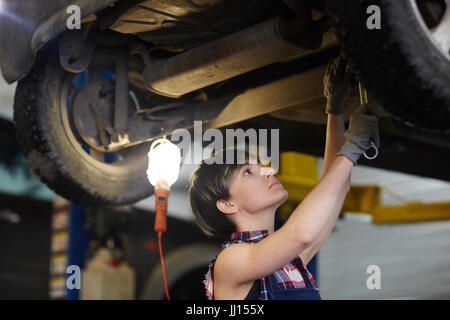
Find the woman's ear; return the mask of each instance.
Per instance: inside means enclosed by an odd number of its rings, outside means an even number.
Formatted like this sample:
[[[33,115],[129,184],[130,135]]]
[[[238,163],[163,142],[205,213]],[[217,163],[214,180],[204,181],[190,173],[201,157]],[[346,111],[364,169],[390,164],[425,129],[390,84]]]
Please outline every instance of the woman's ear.
[[[233,214],[237,212],[238,210],[238,206],[232,201],[221,199],[216,202],[216,207],[223,213],[228,215],[229,214]]]

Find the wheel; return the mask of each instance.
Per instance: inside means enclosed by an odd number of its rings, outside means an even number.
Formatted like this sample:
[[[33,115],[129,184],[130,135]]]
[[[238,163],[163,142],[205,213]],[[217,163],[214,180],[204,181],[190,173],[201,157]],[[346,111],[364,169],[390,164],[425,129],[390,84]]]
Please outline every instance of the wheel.
[[[395,118],[411,126],[441,132],[450,132],[450,0],[404,0],[400,1],[384,0],[328,0],[326,10],[333,18],[343,55],[347,58],[352,68],[357,71],[358,78],[368,87],[369,93],[378,99]],[[371,29],[367,28],[367,20],[374,12],[366,10],[372,5],[378,5],[381,16],[381,29]]]
[[[28,163],[41,180],[57,193],[66,198],[82,205],[120,205],[131,204],[151,195],[154,191],[147,179],[146,172],[148,164],[148,156],[149,144],[144,144],[113,153],[103,153],[87,148],[72,129],[71,122],[69,118],[71,103],[78,89],[74,84],[74,75],[63,70],[58,63],[57,50],[51,47],[39,54],[34,67],[27,77],[19,81],[15,94],[14,115],[17,138]]]
[[[203,281],[211,260],[220,250],[220,245],[208,243],[193,243],[181,247],[169,252],[165,258],[165,268],[167,275],[167,282],[172,299],[201,299],[206,300]],[[156,264],[150,272],[146,280],[139,299],[144,300],[154,300],[165,299],[164,287],[162,279],[162,273],[161,264]],[[192,276],[196,277],[193,280]]]

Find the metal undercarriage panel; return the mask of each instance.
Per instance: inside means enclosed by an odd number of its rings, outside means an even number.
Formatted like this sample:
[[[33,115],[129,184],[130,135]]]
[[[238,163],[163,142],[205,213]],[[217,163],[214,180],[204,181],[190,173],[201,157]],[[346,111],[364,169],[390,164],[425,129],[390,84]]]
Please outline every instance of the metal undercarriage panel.
[[[280,10],[282,2],[271,0],[224,0],[146,0],[136,4],[118,16],[108,28],[124,34],[135,34],[143,40],[151,43],[156,46],[175,46],[186,50],[239,30],[272,17]]]

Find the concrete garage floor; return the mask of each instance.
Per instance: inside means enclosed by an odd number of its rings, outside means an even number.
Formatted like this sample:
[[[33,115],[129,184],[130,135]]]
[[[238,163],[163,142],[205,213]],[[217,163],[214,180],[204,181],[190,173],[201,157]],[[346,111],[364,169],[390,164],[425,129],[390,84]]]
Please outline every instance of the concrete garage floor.
[[[336,228],[320,251],[319,260],[319,282],[322,298],[327,299],[450,299],[450,221],[441,221],[395,225],[376,226],[362,221],[354,221],[345,218],[337,222]],[[366,272],[369,265],[378,265],[381,271],[381,288],[369,290],[365,284],[370,275]]]

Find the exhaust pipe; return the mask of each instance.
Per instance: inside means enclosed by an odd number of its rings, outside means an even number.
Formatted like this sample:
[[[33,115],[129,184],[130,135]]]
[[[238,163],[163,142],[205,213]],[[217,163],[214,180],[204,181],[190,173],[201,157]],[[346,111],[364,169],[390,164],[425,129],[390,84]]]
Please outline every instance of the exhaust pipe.
[[[301,48],[286,40],[305,31],[307,25],[296,22],[289,23],[277,17],[235,33],[167,59],[148,64],[144,70],[143,75],[146,86],[151,91],[160,95],[176,98],[188,93],[268,65],[308,51],[308,49]]]

